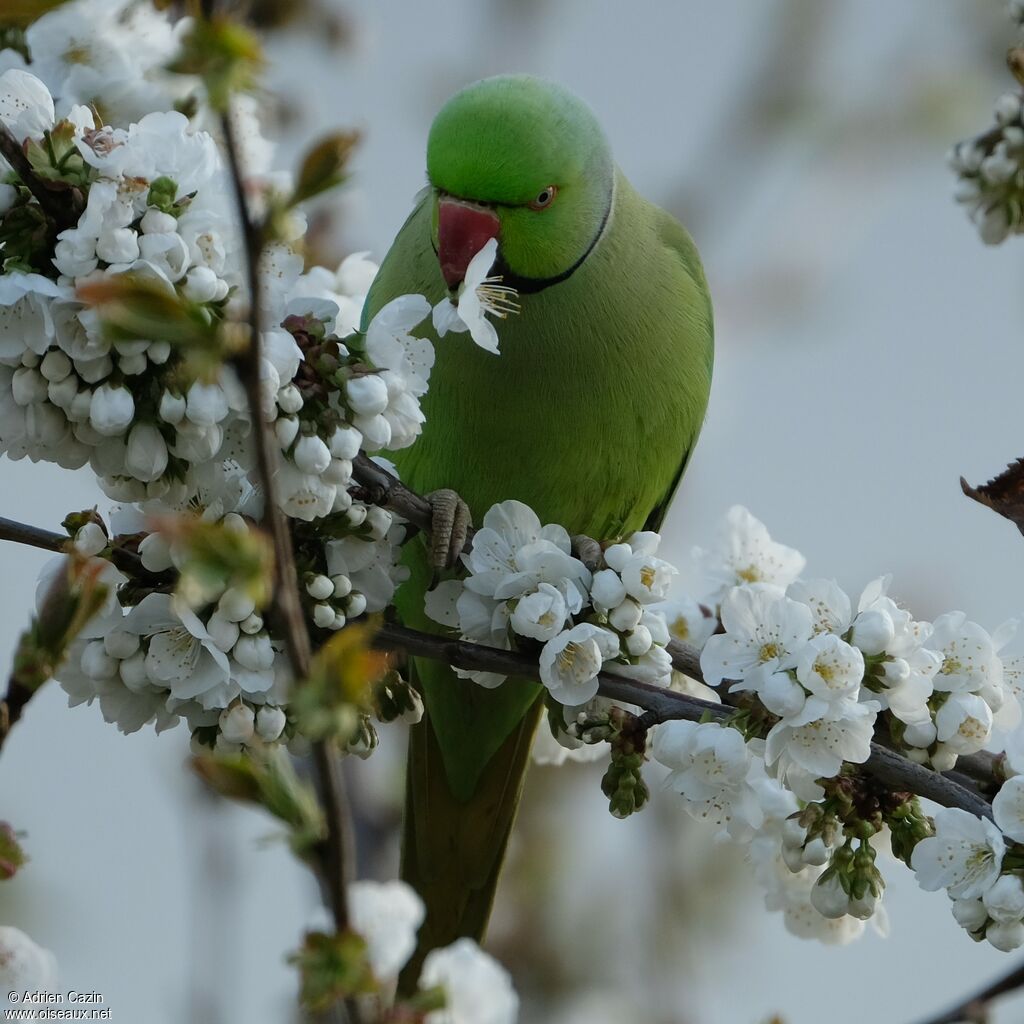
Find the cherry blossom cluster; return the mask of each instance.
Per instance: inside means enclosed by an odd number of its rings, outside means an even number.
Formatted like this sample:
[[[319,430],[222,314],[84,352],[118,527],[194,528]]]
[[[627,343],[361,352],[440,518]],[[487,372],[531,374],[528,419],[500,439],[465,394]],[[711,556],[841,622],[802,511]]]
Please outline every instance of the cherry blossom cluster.
[[[914,849],[911,862],[919,884],[928,891],[945,890],[953,902],[952,913],[957,922],[977,940],[985,939],[998,950],[1011,951],[1024,945],[1024,884],[1021,873],[1024,863],[1024,777],[1017,775],[1005,782],[993,800],[993,820],[978,817],[958,808],[943,808],[934,815],[935,834],[920,841]]]
[[[421,997],[436,989],[438,1005],[420,1018],[427,1024],[511,1024],[518,1019],[519,1001],[506,970],[471,939],[462,938],[448,946],[430,951],[425,959],[419,980]],[[352,928],[366,942],[366,955],[376,982],[384,985],[394,980],[413,952],[417,930],[424,920],[425,908],[417,893],[406,883],[399,881],[384,882],[362,881],[349,885],[349,902]]]
[[[573,554],[570,536],[561,525],[542,525],[534,512],[521,502],[510,500],[491,507],[462,559],[467,577],[444,581],[427,595],[427,613],[436,621],[457,630],[464,639],[500,648],[539,646],[539,676],[555,702],[570,709],[585,706],[596,696],[600,671],[619,672],[660,685],[668,685],[673,668],[666,647],[672,636],[707,635],[715,625],[693,602],[666,600],[676,569],[655,554],[661,538],[654,532],[638,532],[603,549],[600,564],[592,570]],[[502,684],[506,677],[490,672],[465,672],[480,685],[491,688]]]
[[[1002,243],[1009,235],[1024,232],[1024,121],[1021,116],[1024,97],[1019,89],[1004,93],[996,100],[993,113],[994,124],[983,133],[954,145],[948,155],[948,163],[958,179],[955,194],[956,200],[965,206],[984,243],[992,245]],[[1024,21],[1024,10],[1018,0],[1011,0],[1009,7],[1010,18],[1019,28]]]
[[[888,596],[888,577],[869,583],[856,605],[833,581],[800,579],[804,557],[772,540],[762,524],[740,507],[730,510],[718,552],[698,553],[715,585],[720,628],[703,645],[700,662],[706,684],[700,695],[736,706],[727,724],[671,722],[655,728],[652,757],[670,770],[664,785],[682,795],[687,811],[746,844],[770,908],[781,910],[792,932],[834,943],[856,938],[869,918],[883,931],[887,926],[881,902],[884,881],[875,859],[889,838],[894,852],[912,863],[924,888],[948,887],[958,901],[962,874],[976,871],[986,842],[999,855],[1020,827],[1008,817],[1018,801],[1016,783],[997,796],[996,826],[962,811],[940,810],[933,828],[913,801],[901,804],[860,789],[847,769],[868,759],[879,727],[914,760],[948,771],[960,756],[979,751],[1018,726],[1017,661],[1003,662],[998,652],[1014,632],[1012,623],[991,635],[960,612],[945,613],[932,623],[917,621]],[[997,862],[984,884],[1000,883],[986,910],[982,886],[969,888],[970,906],[956,904],[970,931],[1004,949],[1021,943],[1024,925],[1008,911],[1020,879],[1000,881]]]

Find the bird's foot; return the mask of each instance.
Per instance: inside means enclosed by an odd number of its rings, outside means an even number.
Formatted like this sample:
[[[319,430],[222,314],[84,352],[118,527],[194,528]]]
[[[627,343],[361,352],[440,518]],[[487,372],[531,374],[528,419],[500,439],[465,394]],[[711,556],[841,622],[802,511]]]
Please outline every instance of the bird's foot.
[[[596,572],[601,566],[603,559],[603,553],[600,543],[586,535],[572,535],[571,540],[571,549],[573,556],[582,562],[592,572]]]
[[[439,571],[449,569],[456,565],[464,547],[472,524],[469,507],[454,490],[445,488],[434,491],[425,496],[432,508],[431,533],[431,561],[435,571]]]

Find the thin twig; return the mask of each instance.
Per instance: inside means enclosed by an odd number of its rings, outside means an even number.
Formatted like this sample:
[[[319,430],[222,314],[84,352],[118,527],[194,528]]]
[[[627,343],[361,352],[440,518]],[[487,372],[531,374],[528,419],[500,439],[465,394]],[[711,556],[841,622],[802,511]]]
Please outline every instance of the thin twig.
[[[986,1020],[989,1003],[1001,995],[1024,988],[1024,964],[1020,964],[1003,976],[951,1009],[946,1011],[935,1017],[929,1018],[920,1024],[961,1024],[965,1022],[972,1024]]]
[[[69,542],[69,537],[65,534],[61,534],[8,519],[0,517],[0,540],[7,540],[45,550],[56,552],[63,552]]]
[[[246,393],[253,427],[257,473],[265,501],[263,525],[271,535],[275,553],[275,579],[273,607],[297,684],[308,678],[311,660],[310,638],[302,610],[290,528],[278,501],[275,476],[277,452],[276,441],[262,413],[260,378],[261,346],[261,291],[259,264],[265,237],[263,227],[252,220],[246,200],[239,150],[231,117],[226,113],[221,120],[238,215],[244,239],[250,303],[249,320],[251,334],[248,348],[234,363]],[[349,925],[347,890],[353,845],[347,804],[333,744],[317,741],[312,748],[313,775],[327,823],[327,836],[320,860],[321,884],[338,931],[344,931]],[[350,1005],[349,1017],[358,1020],[358,1010]]]
[[[62,182],[59,187],[53,187],[35,173],[20,143],[7,125],[0,121],[0,153],[12,167],[20,180],[36,199],[43,210],[55,224],[57,231],[76,226],[86,204],[80,190]]]
[[[465,670],[494,672],[503,675],[539,679],[539,666],[537,660],[519,652],[507,651],[409,629],[389,622],[379,629],[376,645],[389,650],[402,649],[413,655],[440,661]],[[909,791],[948,807],[958,807],[978,816],[991,817],[991,807],[984,798],[945,776],[912,761],[878,743],[873,743],[871,756],[860,768],[895,791]],[[706,717],[722,722],[734,712],[732,708],[616,674],[603,672],[598,676],[599,694],[613,700],[643,708],[648,713],[644,717],[648,725],[675,720],[699,720]]]

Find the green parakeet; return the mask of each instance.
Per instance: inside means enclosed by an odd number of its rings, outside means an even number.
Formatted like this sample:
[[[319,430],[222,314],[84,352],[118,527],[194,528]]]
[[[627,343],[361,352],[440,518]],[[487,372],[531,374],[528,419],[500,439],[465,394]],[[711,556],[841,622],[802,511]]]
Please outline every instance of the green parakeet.
[[[614,164],[607,141],[590,109],[561,86],[526,76],[500,76],[470,85],[447,102],[432,124],[427,149],[428,185],[384,260],[367,299],[364,326],[385,303],[402,294],[423,293],[433,304],[456,292],[471,258],[493,237],[498,243],[495,272],[518,291],[519,313],[497,322],[501,355],[482,350],[465,334],[431,335],[436,349],[421,438],[395,458],[404,482],[421,493],[452,487],[467,502],[477,522],[492,504],[515,497],[533,508],[542,521],[603,540],[659,525],[701,429],[709,394],[713,357],[712,307],[696,247],[680,223],[638,195]],[[419,947],[403,981],[410,983],[425,952],[463,935],[482,936],[519,797],[528,754],[542,703],[537,684],[512,679],[493,691],[457,677],[444,665],[417,660],[414,670],[425,699],[426,717],[411,733],[402,873],[428,906]],[[422,609],[433,576],[425,543],[411,542],[406,558],[413,573],[397,594],[398,609],[407,625],[437,631]]]

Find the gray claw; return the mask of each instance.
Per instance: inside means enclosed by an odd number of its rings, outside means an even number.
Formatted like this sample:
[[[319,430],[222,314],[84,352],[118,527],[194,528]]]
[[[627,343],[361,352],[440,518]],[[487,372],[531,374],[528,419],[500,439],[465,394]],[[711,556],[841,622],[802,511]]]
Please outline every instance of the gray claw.
[[[471,515],[468,506],[453,489],[440,489],[425,495],[432,509],[431,544],[431,562],[436,571],[449,569],[456,565],[466,542],[471,523]]]

